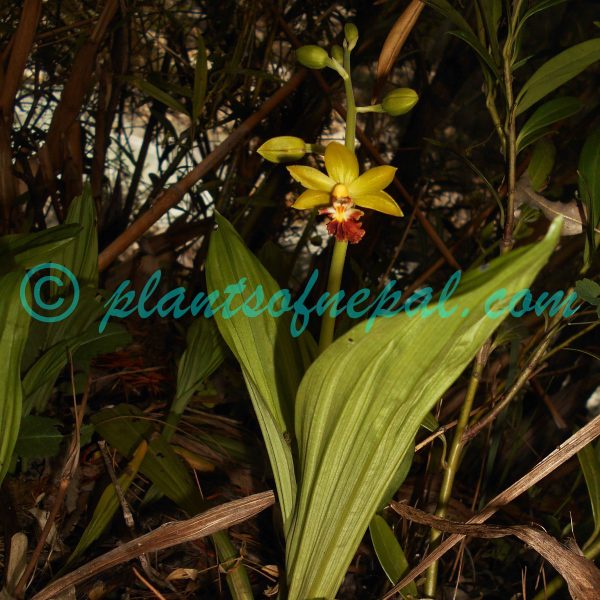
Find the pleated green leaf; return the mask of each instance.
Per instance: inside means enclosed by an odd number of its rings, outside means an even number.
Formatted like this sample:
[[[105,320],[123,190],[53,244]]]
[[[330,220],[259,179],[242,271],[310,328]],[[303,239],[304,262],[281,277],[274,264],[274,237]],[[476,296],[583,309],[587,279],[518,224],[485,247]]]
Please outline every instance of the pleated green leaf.
[[[516,115],[520,114],[550,93],[579,74],[589,66],[600,59],[600,38],[595,38],[575,45],[567,49],[550,59],[539,68],[522,87],[516,101],[517,108]]]
[[[192,396],[197,391],[204,381],[208,377],[220,366],[224,359],[224,345],[220,335],[213,321],[203,318],[199,318],[192,323],[187,333],[186,339],[187,345],[178,366],[176,395],[171,406],[168,424],[174,425],[184,411]]]
[[[296,494],[296,484],[292,449],[294,401],[297,389],[305,370],[315,353],[315,342],[306,333],[295,339],[290,335],[290,320],[287,315],[276,318],[266,310],[251,319],[240,310],[227,319],[220,310],[215,316],[216,323],[225,341],[240,363],[249,392],[263,435],[273,471],[286,531],[292,512]],[[252,297],[260,285],[264,296],[263,307],[279,290],[279,286],[259,261],[246,247],[243,241],[229,222],[217,213],[218,229],[212,233],[206,268],[207,285],[210,293],[222,292],[228,287],[245,278],[246,285],[238,300],[231,303],[232,313],[243,301],[254,308],[257,304],[257,296]]]
[[[7,272],[18,266],[28,268],[33,267],[41,263],[52,260],[56,256],[56,252],[72,242],[82,228],[75,224],[65,224],[38,232],[23,234],[11,234],[0,237],[0,273]]]
[[[22,411],[23,394],[20,376],[21,360],[29,328],[30,316],[21,304],[20,294],[21,282],[25,273],[18,271],[14,271],[0,278],[0,341],[0,485],[8,471],[14,448],[18,438]],[[28,296],[28,300],[31,301],[28,286],[24,289]]]
[[[562,224],[560,219],[553,223],[546,238],[538,244],[521,248],[465,275],[456,293],[442,305],[448,311],[456,309],[453,315],[443,319],[437,311],[426,318],[404,314],[377,320],[369,333],[360,323],[334,342],[309,368],[299,388],[296,405],[296,431],[300,454],[298,499],[291,529],[287,541],[288,600],[333,599],[355,552],[383,496],[412,446],[415,435],[427,413],[468,365],[481,345],[501,323],[506,313],[500,314],[516,291],[529,286],[552,252],[558,241]],[[495,296],[491,307],[498,319],[486,314],[485,301],[500,288],[507,290],[504,299]],[[441,310],[439,303],[429,306],[427,310]]]
[[[57,262],[68,268],[76,277],[80,287],[90,286],[96,289],[98,285],[98,248],[96,214],[94,202],[90,185],[86,182],[81,196],[74,198],[70,204],[65,223],[81,227],[80,231],[72,243],[68,245],[55,256],[53,262]]]

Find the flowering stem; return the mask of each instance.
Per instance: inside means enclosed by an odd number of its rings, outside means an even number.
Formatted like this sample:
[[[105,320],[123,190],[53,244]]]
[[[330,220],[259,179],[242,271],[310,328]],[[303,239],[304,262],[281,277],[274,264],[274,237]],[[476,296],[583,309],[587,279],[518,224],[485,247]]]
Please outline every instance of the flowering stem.
[[[346,148],[353,152],[355,148],[356,126],[357,111],[350,73],[350,50],[345,47],[343,68],[336,68],[344,82],[347,101],[346,129],[345,142]],[[327,291],[330,298],[336,297],[340,290],[348,242],[335,240],[329,273]],[[336,303],[334,302],[329,310],[325,312],[322,319],[319,343],[319,353],[323,352],[334,340],[335,318],[331,313]]]
[[[333,254],[330,266],[328,281],[327,291],[329,295],[328,298],[333,298],[340,290],[348,242],[336,240],[334,245]],[[323,352],[333,341],[335,324],[335,317],[331,313],[334,309],[336,303],[334,302],[329,310],[325,312],[322,319],[319,343],[319,353]]]
[[[345,142],[346,147],[354,153],[355,147],[356,125],[357,111],[352,84],[351,77],[350,52],[349,48],[344,48],[344,70],[346,75],[344,78],[344,83],[347,101],[346,131]]]

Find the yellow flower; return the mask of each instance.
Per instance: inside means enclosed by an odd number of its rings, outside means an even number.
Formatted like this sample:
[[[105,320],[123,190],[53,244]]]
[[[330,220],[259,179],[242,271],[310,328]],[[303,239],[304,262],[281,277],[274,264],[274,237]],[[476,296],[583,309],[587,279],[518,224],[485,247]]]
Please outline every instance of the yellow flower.
[[[393,198],[383,191],[393,180],[396,169],[390,166],[379,166],[368,170],[359,177],[359,167],[356,155],[340,143],[332,142],[327,145],[324,158],[327,174],[311,167],[298,165],[287,167],[292,177],[307,189],[300,195],[292,206],[297,209],[307,209],[343,202],[395,216],[403,216],[402,211]]]

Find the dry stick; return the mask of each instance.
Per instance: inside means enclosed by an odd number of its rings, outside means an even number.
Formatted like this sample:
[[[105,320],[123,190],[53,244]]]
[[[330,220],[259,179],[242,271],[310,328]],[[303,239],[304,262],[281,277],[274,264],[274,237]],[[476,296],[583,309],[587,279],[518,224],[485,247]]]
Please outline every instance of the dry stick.
[[[477,524],[484,523],[501,508],[511,502],[534,485],[551,473],[600,435],[600,415],[591,421],[564,442],[545,458],[536,465],[533,469],[504,491],[491,500],[482,511],[467,521],[467,524]],[[380,600],[387,600],[393,597],[398,591],[414,580],[427,569],[430,564],[437,560],[463,539],[465,535],[455,534],[450,536],[435,550],[413,569]]]
[[[402,184],[398,178],[394,177],[393,184],[405,200],[415,211],[415,215],[422,225],[425,231],[442,255],[445,261],[456,269],[460,269],[460,266],[442,239],[423,213],[419,208],[415,200]],[[386,165],[386,162],[373,144],[360,127],[356,127],[356,136],[372,159],[380,165]],[[286,36],[296,49],[302,45],[293,32],[290,27],[276,9],[273,9]],[[312,70],[311,73],[316,79],[325,94],[331,96],[331,88],[319,71]],[[333,102],[332,106],[342,119],[346,120],[346,112],[345,108],[337,103]]]
[[[124,251],[137,240],[170,209],[179,203],[184,194],[203,177],[222,163],[233,149],[240,144],[249,133],[272,111],[300,85],[306,75],[306,71],[302,70],[296,74],[274,94],[254,113],[240,124],[232,133],[184,177],[166,190],[145,213],[140,216],[118,237],[106,248],[99,255],[98,270],[103,271]]]
[[[106,570],[138,557],[141,553],[157,552],[184,543],[190,542],[226,529],[250,518],[274,504],[276,498],[271,490],[227,503],[208,510],[188,520],[169,522],[146,534],[119,546],[52,583],[32,598],[32,600],[50,600],[71,587],[80,584]]]

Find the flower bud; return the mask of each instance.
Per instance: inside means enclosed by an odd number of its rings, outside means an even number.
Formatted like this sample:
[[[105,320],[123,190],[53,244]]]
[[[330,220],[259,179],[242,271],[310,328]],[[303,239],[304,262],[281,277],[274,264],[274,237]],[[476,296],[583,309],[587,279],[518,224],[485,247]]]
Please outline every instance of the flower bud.
[[[330,59],[326,51],[321,47],[314,45],[306,45],[297,49],[296,53],[297,59],[303,66],[314,69],[322,69],[329,65]]]
[[[292,136],[280,136],[269,139],[258,148],[257,152],[265,159],[271,162],[276,163],[292,162],[303,158],[306,153],[306,143],[300,138]]]
[[[331,49],[331,54],[332,58],[340,64],[343,64],[343,49],[338,45],[334,45]]]
[[[384,97],[382,104],[383,110],[391,116],[398,116],[409,112],[416,104],[419,98],[417,92],[410,88],[400,88],[393,90]]]
[[[346,23],[344,27],[344,32],[346,41],[350,50],[352,50],[356,45],[359,36],[358,29],[355,24],[351,23]]]

